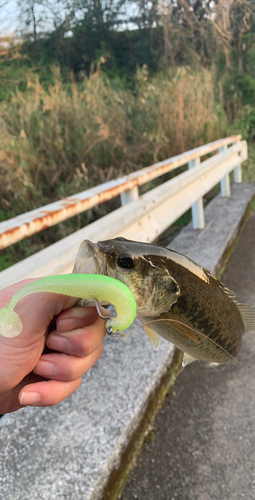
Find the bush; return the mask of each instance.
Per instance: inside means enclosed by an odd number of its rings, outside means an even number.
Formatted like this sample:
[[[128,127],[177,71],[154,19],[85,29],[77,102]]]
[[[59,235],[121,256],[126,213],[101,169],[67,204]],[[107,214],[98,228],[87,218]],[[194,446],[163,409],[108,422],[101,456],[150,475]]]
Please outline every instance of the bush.
[[[229,77],[225,78],[223,86],[224,100],[224,105],[227,115],[229,122],[233,122],[242,108],[247,105],[250,107],[255,107],[255,78],[247,74],[243,75],[238,73],[235,73]]]

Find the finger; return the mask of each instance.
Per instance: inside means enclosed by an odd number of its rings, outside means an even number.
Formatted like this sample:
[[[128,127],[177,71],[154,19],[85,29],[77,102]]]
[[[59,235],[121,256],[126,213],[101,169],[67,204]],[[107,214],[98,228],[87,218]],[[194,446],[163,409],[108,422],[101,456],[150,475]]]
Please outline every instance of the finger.
[[[23,388],[20,392],[18,397],[19,403],[23,406],[52,406],[57,404],[68,397],[74,392],[76,391],[80,384],[81,378],[70,382],[57,381],[55,380],[44,381],[28,385]]]
[[[83,307],[77,306],[61,312],[56,320],[56,328],[59,333],[70,331],[74,329],[81,328],[91,324],[97,319],[98,315],[96,307]],[[109,311],[102,307],[102,315],[105,316],[110,315]]]
[[[35,374],[45,378],[64,381],[70,381],[75,380],[83,376],[98,360],[101,356],[103,352],[103,344],[101,344],[93,353],[88,356],[84,357],[71,356],[66,354],[52,353],[43,355],[33,371]]]
[[[103,341],[106,331],[106,321],[102,319],[96,314],[94,322],[84,327],[75,329],[75,330],[59,333],[57,329],[51,332],[47,338],[47,347],[52,350],[76,356],[84,357],[89,355],[97,349]],[[86,318],[82,318],[87,322]]]

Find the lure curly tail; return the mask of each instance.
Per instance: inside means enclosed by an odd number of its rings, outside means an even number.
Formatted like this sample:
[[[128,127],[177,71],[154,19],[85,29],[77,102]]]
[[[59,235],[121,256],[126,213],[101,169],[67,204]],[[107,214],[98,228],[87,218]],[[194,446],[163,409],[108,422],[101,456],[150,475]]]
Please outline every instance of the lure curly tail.
[[[22,321],[14,309],[18,301],[30,294],[35,293],[44,292],[68,295],[68,296],[91,300],[103,301],[107,301],[115,306],[117,313],[117,318],[108,318],[106,326],[114,331],[121,331],[129,327],[135,319],[136,313],[136,303],[132,293],[126,285],[119,281],[107,276],[88,274],[69,274],[71,275],[50,276],[31,282],[16,292],[6,307],[0,309],[0,335],[11,338],[18,336],[22,332],[23,326]]]

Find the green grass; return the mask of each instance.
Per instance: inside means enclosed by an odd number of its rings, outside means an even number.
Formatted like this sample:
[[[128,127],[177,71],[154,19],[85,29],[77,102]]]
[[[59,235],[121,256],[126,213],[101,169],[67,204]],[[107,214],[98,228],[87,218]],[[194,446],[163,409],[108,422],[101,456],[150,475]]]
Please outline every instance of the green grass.
[[[250,209],[253,211],[255,211],[255,200],[252,200],[250,203]]]
[[[12,258],[11,254],[7,253],[5,255],[1,255],[0,258],[0,272],[14,264],[19,260],[17,258],[15,263],[15,260],[12,260]]]
[[[246,161],[242,164],[243,180],[255,181],[255,144],[252,142],[248,142],[248,160]]]

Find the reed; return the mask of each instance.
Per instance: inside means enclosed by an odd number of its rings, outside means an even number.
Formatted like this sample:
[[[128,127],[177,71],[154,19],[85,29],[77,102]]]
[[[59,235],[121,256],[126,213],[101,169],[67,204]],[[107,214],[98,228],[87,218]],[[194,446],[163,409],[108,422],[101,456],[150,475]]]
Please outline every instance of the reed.
[[[69,195],[109,179],[220,137],[225,126],[219,118],[219,110],[215,104],[212,79],[210,73],[206,71],[194,73],[184,67],[172,74],[159,75],[150,79],[145,66],[137,72],[135,93],[120,85],[114,86],[98,71],[88,78],[78,87],[73,78],[70,84],[62,84],[59,68],[55,70],[54,84],[45,91],[37,76],[27,82],[26,92],[16,92],[9,103],[1,103],[0,112],[0,209],[20,213],[63,196]]]

